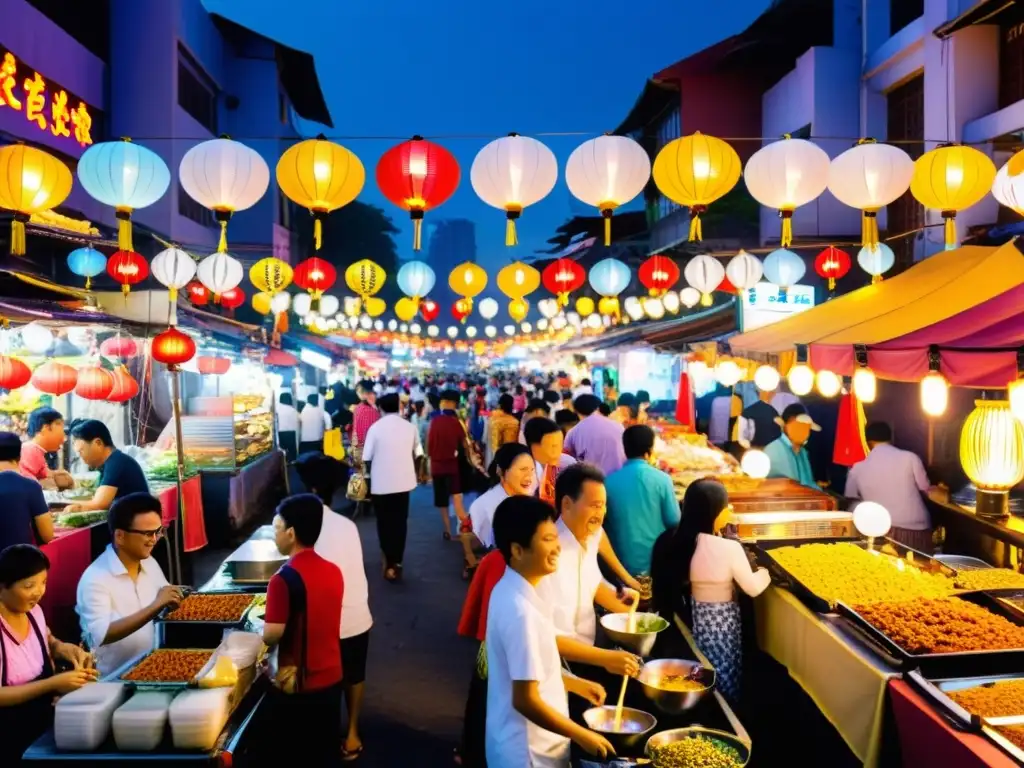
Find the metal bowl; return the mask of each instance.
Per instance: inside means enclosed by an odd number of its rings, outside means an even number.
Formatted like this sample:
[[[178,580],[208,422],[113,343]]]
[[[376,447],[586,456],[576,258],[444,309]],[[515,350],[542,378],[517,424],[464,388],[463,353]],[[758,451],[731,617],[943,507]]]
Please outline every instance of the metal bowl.
[[[675,715],[691,709],[696,706],[705,695],[715,687],[716,674],[713,668],[703,666],[700,662],[680,659],[659,659],[644,664],[637,679],[641,686],[645,695],[663,712]],[[692,691],[672,691],[657,687],[657,682],[666,675],[691,675],[696,668],[700,671],[696,673],[696,681],[704,685],[703,689]]]
[[[603,735],[618,752],[631,749],[640,743],[643,739],[657,724],[656,718],[649,713],[637,709],[624,707],[622,713],[621,730],[613,730],[616,707],[611,704],[586,710],[582,715],[588,728]]]
[[[739,756],[740,765],[745,766],[749,761],[751,753],[751,745],[747,742],[728,732],[696,726],[666,730],[649,738],[645,748],[645,755],[649,758],[653,759],[658,748],[666,745],[697,736],[702,736],[719,741],[735,749]],[[657,762],[655,761],[655,768],[657,768]]]
[[[660,619],[663,624],[656,632],[627,632],[626,628],[630,613],[617,613],[607,614],[601,617],[600,622],[608,636],[618,645],[644,657],[651,653],[659,632],[669,627],[668,621],[654,613],[639,613],[635,613],[637,623],[643,620]]]

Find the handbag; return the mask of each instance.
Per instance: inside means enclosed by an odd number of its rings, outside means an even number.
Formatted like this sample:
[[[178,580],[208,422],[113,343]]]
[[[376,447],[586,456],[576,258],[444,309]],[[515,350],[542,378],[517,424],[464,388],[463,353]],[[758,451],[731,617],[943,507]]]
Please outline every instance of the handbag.
[[[346,493],[347,498],[354,501],[359,502],[366,501],[368,494],[368,485],[362,470],[355,470],[351,475],[348,481]]]
[[[279,666],[274,678],[274,685],[282,694],[291,695],[301,692],[304,688],[305,680],[306,640],[308,616],[305,585],[299,573],[289,565],[284,565],[279,572],[287,585],[289,594],[289,613],[286,631],[282,642],[290,642],[297,631],[299,639],[299,656],[298,663],[294,665]]]
[[[342,441],[341,428],[334,428],[325,432],[324,439],[324,454],[340,461],[345,459],[345,452]]]

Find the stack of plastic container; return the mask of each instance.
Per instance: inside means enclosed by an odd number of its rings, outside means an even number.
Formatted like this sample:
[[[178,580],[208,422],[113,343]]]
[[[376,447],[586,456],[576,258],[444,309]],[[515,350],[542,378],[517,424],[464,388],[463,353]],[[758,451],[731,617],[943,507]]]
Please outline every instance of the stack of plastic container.
[[[110,732],[113,713],[119,707],[126,693],[124,683],[100,682],[88,685],[61,698],[55,707],[54,726],[56,747],[61,750],[72,751],[94,751],[107,739]]]
[[[212,689],[185,690],[177,696],[171,704],[169,714],[174,746],[180,749],[209,750],[213,748],[229,717],[229,702],[232,691],[230,688],[210,688]]]
[[[153,751],[162,742],[174,693],[169,691],[153,691],[149,692],[138,692],[113,713],[113,731],[116,744],[120,751]]]

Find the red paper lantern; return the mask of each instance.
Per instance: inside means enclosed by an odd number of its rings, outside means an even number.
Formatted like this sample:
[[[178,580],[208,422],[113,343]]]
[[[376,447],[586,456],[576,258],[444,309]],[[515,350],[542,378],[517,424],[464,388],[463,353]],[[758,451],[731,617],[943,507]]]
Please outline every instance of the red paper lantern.
[[[0,355],[0,388],[11,390],[17,389],[29,383],[32,377],[32,371],[20,358],[4,355]]]
[[[814,264],[815,270],[818,275],[828,280],[828,288],[831,292],[836,289],[836,280],[843,278],[850,270],[852,265],[851,257],[844,251],[830,245],[816,256]]]
[[[77,382],[78,374],[77,370],[70,366],[51,360],[36,368],[32,374],[31,381],[34,388],[41,392],[57,396],[66,394],[74,390]]]
[[[110,402],[122,403],[132,399],[139,393],[140,389],[138,383],[135,379],[128,371],[126,367],[122,365],[115,369],[111,374],[114,382],[112,390],[106,399]]]
[[[451,310],[452,315],[457,321],[461,322],[471,313],[471,305],[466,306],[468,303],[463,299],[459,299],[453,303]]]
[[[316,299],[335,284],[337,276],[335,268],[327,261],[319,257],[314,256],[305,260],[296,266],[293,273],[293,282],[301,288],[311,293]]]
[[[153,359],[170,367],[180,365],[192,359],[196,352],[196,346],[192,338],[171,325],[167,330],[154,337],[152,341],[151,352]]]
[[[129,250],[117,250],[107,261],[107,271],[110,276],[121,285],[123,294],[127,296],[131,286],[140,283],[149,276],[149,268],[147,262],[140,254]]]
[[[428,323],[433,321],[439,316],[440,309],[437,303],[431,299],[423,299],[420,304],[420,313],[424,321],[428,322]]]
[[[413,250],[421,250],[422,220],[426,211],[435,208],[448,200],[458,187],[460,170],[457,160],[448,150],[419,136],[414,136],[412,140],[401,143],[384,153],[378,163],[376,170],[376,178],[379,189],[390,202],[409,213],[414,225]]]
[[[232,363],[230,359],[216,356],[200,356],[197,360],[197,367],[200,374],[205,375],[221,375],[226,373],[230,368]]]
[[[586,279],[586,271],[581,265],[571,259],[563,257],[557,259],[545,268],[542,273],[542,282],[546,289],[556,296],[561,307],[567,305],[569,300],[569,294],[583,286]]]
[[[661,296],[678,282],[680,275],[680,270],[672,259],[659,253],[648,258],[639,268],[638,275],[641,283],[648,289],[650,296],[655,297]]]
[[[100,346],[100,354],[107,357],[129,359],[135,357],[138,353],[138,346],[132,338],[128,337],[123,337],[118,335],[105,339]]]
[[[208,304],[210,297],[210,290],[198,280],[194,280],[188,284],[186,289],[189,300],[193,305],[200,306]]]
[[[77,383],[74,390],[75,394],[87,400],[103,400],[109,397],[114,387],[114,377],[110,372],[99,366],[88,366],[78,369]]]
[[[714,291],[726,293],[733,295],[739,295],[739,289],[729,280],[728,276],[726,276]]]
[[[220,295],[220,303],[225,309],[232,310],[244,305],[246,297],[244,291],[237,287],[227,290]]]

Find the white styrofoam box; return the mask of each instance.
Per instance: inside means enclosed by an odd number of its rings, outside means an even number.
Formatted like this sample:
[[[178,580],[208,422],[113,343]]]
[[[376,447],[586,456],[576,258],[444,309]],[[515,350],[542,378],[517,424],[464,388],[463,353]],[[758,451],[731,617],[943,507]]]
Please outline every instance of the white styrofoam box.
[[[162,742],[166,727],[170,707],[174,694],[170,692],[159,691],[137,693],[115,711],[112,718],[114,738],[119,750],[126,751],[152,751]]]
[[[169,716],[175,748],[182,749],[196,749],[207,750],[213,747],[227,720],[231,689],[214,688],[208,689],[187,690],[178,695],[170,705]]]
[[[120,683],[93,683],[61,698],[55,708],[54,720],[55,742],[58,749],[69,751],[92,751],[99,747],[106,739],[110,732],[113,713],[121,703],[126,692],[125,686]]]

